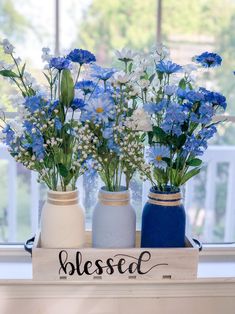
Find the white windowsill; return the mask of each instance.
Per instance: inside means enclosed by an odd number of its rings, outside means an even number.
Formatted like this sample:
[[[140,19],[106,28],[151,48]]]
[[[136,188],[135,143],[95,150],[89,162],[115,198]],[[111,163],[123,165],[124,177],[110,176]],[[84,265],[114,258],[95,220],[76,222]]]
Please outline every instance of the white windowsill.
[[[76,281],[74,282],[36,281],[32,279],[32,268],[31,259],[28,253],[23,250],[22,246],[10,246],[0,247],[0,296],[4,296],[8,299],[17,298],[60,298],[64,297],[69,298],[95,298],[99,297],[112,298],[125,298],[140,297],[144,298],[155,297],[197,297],[204,296],[213,297],[230,296],[235,297],[235,246],[234,245],[214,246],[206,246],[200,254],[198,270],[198,278],[194,280],[186,280],[176,281],[172,280],[156,281],[137,281],[93,282]]]

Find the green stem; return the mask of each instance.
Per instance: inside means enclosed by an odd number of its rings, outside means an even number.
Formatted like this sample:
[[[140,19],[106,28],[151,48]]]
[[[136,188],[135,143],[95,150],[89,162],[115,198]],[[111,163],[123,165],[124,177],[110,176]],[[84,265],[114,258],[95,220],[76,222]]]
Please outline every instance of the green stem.
[[[14,57],[12,53],[11,56],[16,66],[19,76],[24,88],[27,95],[29,96],[28,94],[28,90],[24,82],[23,76],[19,68],[18,63],[17,63],[15,58]]]
[[[78,80],[81,70],[81,65],[79,65],[78,73],[77,74],[74,86],[75,86]]]

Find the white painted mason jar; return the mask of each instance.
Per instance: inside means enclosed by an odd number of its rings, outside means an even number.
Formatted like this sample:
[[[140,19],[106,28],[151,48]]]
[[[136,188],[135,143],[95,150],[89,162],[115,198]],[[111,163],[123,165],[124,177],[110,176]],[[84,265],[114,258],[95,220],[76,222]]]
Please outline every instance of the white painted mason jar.
[[[92,223],[92,241],[93,247],[98,248],[128,248],[135,247],[136,219],[136,214],[133,208],[130,203],[130,192],[124,188],[119,192],[110,192],[105,190],[105,187],[102,187],[99,192],[99,200],[95,207],[93,212]]]
[[[41,220],[41,247],[46,248],[79,248],[84,246],[85,240],[85,216],[83,208],[80,205],[78,199],[78,190],[65,192],[55,191],[50,190],[47,194],[47,200],[42,209]]]

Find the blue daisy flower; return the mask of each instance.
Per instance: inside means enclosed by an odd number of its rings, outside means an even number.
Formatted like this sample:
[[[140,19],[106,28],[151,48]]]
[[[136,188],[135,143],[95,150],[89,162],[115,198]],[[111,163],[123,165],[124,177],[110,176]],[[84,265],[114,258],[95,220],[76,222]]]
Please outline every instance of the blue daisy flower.
[[[147,152],[147,157],[148,161],[156,167],[158,168],[165,169],[167,165],[167,163],[162,159],[168,157],[169,159],[170,155],[170,151],[168,147],[159,144],[155,144],[155,145],[150,147]]]
[[[94,123],[101,123],[103,122],[108,123],[109,119],[113,119],[114,117],[114,105],[112,97],[109,96],[111,95],[104,94],[99,97],[95,98],[92,98],[85,108],[86,109],[82,111],[81,119],[82,121],[87,120],[93,120]]]

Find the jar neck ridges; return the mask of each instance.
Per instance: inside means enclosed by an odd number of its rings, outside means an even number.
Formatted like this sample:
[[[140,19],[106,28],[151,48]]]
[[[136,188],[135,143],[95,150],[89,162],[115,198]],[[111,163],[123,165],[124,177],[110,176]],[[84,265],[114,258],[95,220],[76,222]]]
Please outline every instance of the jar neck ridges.
[[[103,205],[114,206],[119,206],[128,205],[130,202],[130,193],[127,189],[127,191],[115,192],[111,192],[105,191],[101,189],[98,196],[99,200]]]
[[[74,205],[78,203],[78,191],[76,190],[74,191],[63,192],[55,191],[48,191],[47,196],[47,201],[49,204],[65,206],[68,205]]]
[[[157,193],[150,191],[148,195],[148,203],[164,206],[177,206],[181,205],[181,202],[182,196],[180,192],[172,193]]]

